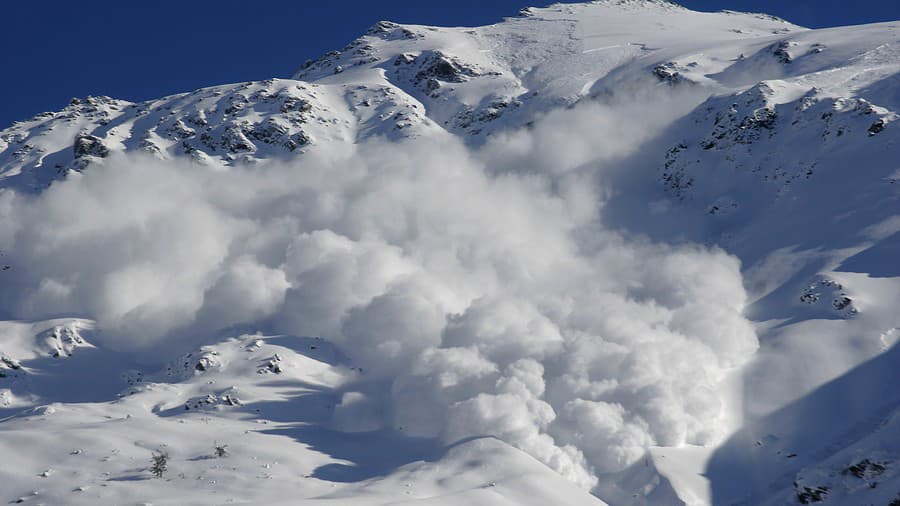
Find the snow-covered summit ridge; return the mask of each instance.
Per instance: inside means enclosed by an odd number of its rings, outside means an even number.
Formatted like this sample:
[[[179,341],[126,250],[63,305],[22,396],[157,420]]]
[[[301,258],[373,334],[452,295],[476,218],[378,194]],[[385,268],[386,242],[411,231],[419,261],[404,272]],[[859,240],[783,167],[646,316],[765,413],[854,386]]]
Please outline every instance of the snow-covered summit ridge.
[[[491,26],[472,28],[442,28],[381,22],[347,46],[306,64],[293,77],[298,83],[275,80],[214,87],[137,104],[101,97],[78,100],[59,113],[45,113],[0,132],[0,185],[37,191],[71,171],[77,171],[115,151],[145,151],[160,157],[187,156],[201,162],[214,159],[228,163],[293,156],[318,143],[358,141],[377,136],[403,138],[447,132],[478,142],[495,132],[523,126],[551,108],[568,105],[651,74],[665,83],[696,83],[722,94],[765,78],[790,77],[816,87],[815,74],[874,65],[879,57],[889,72],[893,29],[890,24],[852,29],[857,38],[849,43],[838,31],[816,30],[798,38],[805,29],[775,18],[753,14],[694,12],[668,2],[639,0],[564,4],[528,9],[528,16],[510,18]],[[866,84],[849,82],[830,93],[851,95]],[[774,58],[787,66],[771,65]]]
[[[117,151],[145,151],[163,158],[186,156],[201,162],[210,159],[228,163],[293,156],[314,143],[358,141],[377,136],[400,138],[447,132],[477,141],[490,133],[524,125],[548,109],[572,104],[602,86],[601,79],[615,69],[635,68],[637,74],[673,59],[675,55],[754,38],[788,34],[803,30],[786,22],[753,16],[697,13],[662,2],[601,2],[586,4],[561,4],[530,10],[531,16],[507,19],[495,25],[476,28],[442,28],[381,22],[349,45],[304,66],[292,78],[298,82],[277,80],[213,87],[136,104],[100,96],[76,101],[59,113],[44,113],[0,132],[0,185],[38,191],[52,181]],[[734,47],[707,58],[710,69],[696,68],[699,73],[726,66],[744,48]]]

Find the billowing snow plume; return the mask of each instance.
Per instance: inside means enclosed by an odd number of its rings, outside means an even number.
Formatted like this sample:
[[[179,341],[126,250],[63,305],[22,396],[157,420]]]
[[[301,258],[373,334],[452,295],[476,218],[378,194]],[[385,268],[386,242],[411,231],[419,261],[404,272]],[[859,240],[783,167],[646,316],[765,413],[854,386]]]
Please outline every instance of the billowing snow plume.
[[[608,109],[578,108],[567,117],[549,117],[550,126],[504,137],[474,153],[452,139],[368,143],[339,154],[313,150],[298,161],[228,168],[134,157],[114,157],[35,196],[0,192],[0,246],[11,266],[0,286],[0,306],[19,319],[71,313],[97,318],[105,345],[139,352],[161,345],[193,346],[230,326],[254,327],[297,335],[322,336],[337,344],[361,372],[335,411],[334,426],[348,431],[390,427],[414,436],[438,437],[449,443],[471,436],[494,435],[522,449],[588,488],[595,474],[620,470],[639,459],[647,445],[710,444],[726,430],[719,384],[727,370],[745,361],[757,349],[756,335],[741,313],[745,298],[737,259],[719,250],[693,245],[664,245],[627,237],[600,224],[605,187],[597,173],[653,132]],[[566,132],[558,140],[539,138],[543,132]]]

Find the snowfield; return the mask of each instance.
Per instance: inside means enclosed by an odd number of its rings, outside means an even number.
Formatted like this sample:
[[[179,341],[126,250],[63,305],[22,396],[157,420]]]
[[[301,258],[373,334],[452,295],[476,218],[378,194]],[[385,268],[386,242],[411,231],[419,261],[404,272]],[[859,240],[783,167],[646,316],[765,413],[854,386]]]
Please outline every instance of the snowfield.
[[[344,48],[302,65],[291,78],[217,86],[140,103],[93,96],[0,130],[0,401],[0,501],[27,504],[306,504],[539,505],[900,504],[900,190],[900,22],[810,30],[764,14],[694,12],[663,0],[602,0],[529,9],[492,26],[448,28],[379,22]],[[151,456],[166,455],[166,468],[151,474]]]

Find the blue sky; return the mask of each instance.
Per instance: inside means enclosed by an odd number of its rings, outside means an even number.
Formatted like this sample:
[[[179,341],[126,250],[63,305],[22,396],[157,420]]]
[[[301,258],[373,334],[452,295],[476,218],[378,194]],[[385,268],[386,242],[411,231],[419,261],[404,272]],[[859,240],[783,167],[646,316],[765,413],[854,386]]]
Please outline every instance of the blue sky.
[[[2,69],[0,95],[6,99],[0,108],[0,128],[43,111],[61,109],[72,96],[105,95],[132,100],[142,100],[216,84],[288,76],[304,61],[345,45],[378,20],[440,25],[477,25],[495,22],[529,5],[546,5],[553,2],[537,0],[370,0],[255,2],[232,0],[183,0],[125,1],[98,0],[68,1],[33,0],[25,2],[7,2],[3,5],[0,39]],[[679,3],[693,9],[712,11],[726,9],[771,13],[808,27],[825,27],[900,19],[900,0],[684,0]]]

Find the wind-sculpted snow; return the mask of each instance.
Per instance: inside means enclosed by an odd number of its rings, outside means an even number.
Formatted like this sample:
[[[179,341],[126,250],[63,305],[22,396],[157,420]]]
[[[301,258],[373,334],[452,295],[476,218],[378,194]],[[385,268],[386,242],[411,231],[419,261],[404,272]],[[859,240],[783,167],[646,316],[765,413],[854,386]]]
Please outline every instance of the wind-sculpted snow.
[[[595,473],[620,470],[639,459],[648,445],[709,444],[726,433],[724,401],[718,386],[728,370],[745,362],[758,346],[752,327],[740,314],[745,301],[738,261],[720,250],[687,244],[675,246],[626,237],[601,225],[602,180],[573,169],[586,160],[560,152],[558,168],[549,152],[518,168],[487,166],[497,153],[517,151],[515,135],[476,153],[451,140],[361,144],[348,153],[311,152],[300,161],[229,167],[160,161],[149,157],[114,155],[82,174],[56,183],[40,195],[0,194],[0,246],[12,268],[4,274],[0,304],[16,318],[39,318],[55,314],[82,314],[97,318],[101,344],[142,354],[163,345],[192,348],[231,325],[320,337],[335,343],[362,372],[335,410],[335,425],[346,430],[392,428],[412,436],[438,437],[449,443],[471,436],[495,434],[588,488]],[[607,154],[596,144],[595,158],[618,156],[612,144]],[[600,110],[570,112],[573,119]]]

